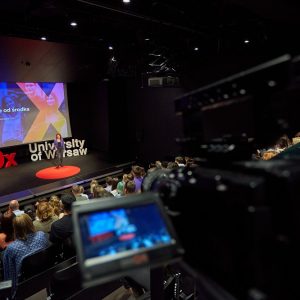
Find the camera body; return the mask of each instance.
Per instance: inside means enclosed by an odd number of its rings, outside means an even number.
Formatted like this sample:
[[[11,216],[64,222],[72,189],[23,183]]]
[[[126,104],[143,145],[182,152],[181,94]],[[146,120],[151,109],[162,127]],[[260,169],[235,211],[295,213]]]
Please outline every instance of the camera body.
[[[300,124],[298,114],[300,107],[299,99],[300,95],[299,57],[293,58],[288,54],[266,63],[198,89],[175,99],[175,110],[183,119],[184,137],[178,140],[182,147],[182,154],[196,158],[198,166],[191,169],[159,170],[147,175],[143,185],[144,191],[155,191],[160,195],[186,252],[185,261],[196,270],[206,274],[238,299],[265,299],[300,299],[296,274],[300,264],[299,256],[300,244],[300,209],[297,190],[300,183],[300,171],[299,158],[294,148],[288,156],[282,154],[270,161],[251,161],[251,155],[258,149],[270,146],[283,134],[292,135],[299,131]]]
[[[268,299],[299,299],[300,295],[297,289],[297,278],[293,276],[297,270],[300,264],[299,256],[300,240],[299,224],[300,220],[300,205],[298,200],[297,189],[300,183],[300,166],[297,161],[285,160],[266,161],[249,161],[233,163],[226,168],[220,169],[204,166],[200,166],[192,169],[182,168],[170,171],[159,170],[150,174],[151,178],[145,178],[143,189],[158,192],[165,205],[172,222],[186,252],[184,259],[194,269],[209,276],[222,287],[238,299],[251,299],[249,295],[254,291],[259,291]]]

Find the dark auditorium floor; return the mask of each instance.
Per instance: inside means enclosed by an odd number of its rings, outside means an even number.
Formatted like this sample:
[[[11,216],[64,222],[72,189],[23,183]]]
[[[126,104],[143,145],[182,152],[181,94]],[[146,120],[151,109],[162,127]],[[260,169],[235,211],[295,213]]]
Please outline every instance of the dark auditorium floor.
[[[69,157],[64,158],[64,165],[71,165],[79,167],[82,170],[77,175],[60,180],[48,180],[40,179],[35,176],[36,172],[44,168],[54,166],[54,160],[44,160],[36,162],[31,162],[20,164],[17,166],[5,169],[0,169],[0,205],[14,199],[23,198],[30,194],[38,194],[47,190],[51,190],[75,182],[79,182],[91,178],[96,177],[101,173],[108,171],[115,166],[123,162],[115,163],[110,162],[103,158],[103,155],[96,153],[90,153],[85,156]]]

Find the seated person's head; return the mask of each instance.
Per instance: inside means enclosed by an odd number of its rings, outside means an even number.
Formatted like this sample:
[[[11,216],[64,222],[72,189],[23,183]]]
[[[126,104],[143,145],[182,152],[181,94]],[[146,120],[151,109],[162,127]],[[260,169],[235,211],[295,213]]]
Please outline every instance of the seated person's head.
[[[178,169],[179,166],[178,165],[176,162],[169,162],[167,168],[168,169]]]
[[[97,198],[110,197],[112,196],[113,198],[113,194],[112,194],[106,190],[100,185],[99,185],[95,187],[93,195],[93,198]]]
[[[117,187],[119,180],[117,177],[115,177],[113,178],[111,184],[112,182],[111,186],[112,186],[111,190],[113,190],[117,189]]]
[[[26,240],[27,239],[27,235],[35,232],[34,226],[32,221],[30,217],[26,214],[21,214],[23,215],[16,216],[13,220],[13,226],[15,235],[15,239],[24,240]]]
[[[291,141],[289,139],[287,135],[284,135],[282,136],[277,140],[276,145],[277,148],[284,149],[290,146],[291,145]]]
[[[72,206],[73,202],[77,201],[76,200],[75,196],[71,194],[64,194],[63,196],[62,194],[61,200],[63,207],[64,211],[67,212],[71,212],[72,210]]]
[[[131,181],[135,178],[134,177],[132,173],[128,173],[130,174],[127,174],[127,181]]]
[[[19,202],[17,200],[13,200],[11,201],[10,201],[9,205],[9,209],[12,211],[20,209],[19,208]]]
[[[134,177],[138,178],[142,176],[142,168],[139,166],[133,166],[132,168],[132,172]]]
[[[79,195],[81,193],[80,188],[80,186],[76,184],[74,185],[73,185],[71,190],[74,195]]]
[[[112,180],[114,179],[110,176],[109,176],[105,178],[105,181],[107,186],[111,186],[112,184]]]
[[[185,162],[184,158],[180,156],[179,156],[175,158],[175,162],[178,164],[184,164]]]
[[[124,193],[126,194],[130,194],[135,193],[136,186],[134,181],[127,181],[124,188]]]
[[[37,216],[38,217],[40,221],[44,222],[52,218],[53,214],[53,209],[49,203],[48,202],[44,202],[39,205],[36,212]]]

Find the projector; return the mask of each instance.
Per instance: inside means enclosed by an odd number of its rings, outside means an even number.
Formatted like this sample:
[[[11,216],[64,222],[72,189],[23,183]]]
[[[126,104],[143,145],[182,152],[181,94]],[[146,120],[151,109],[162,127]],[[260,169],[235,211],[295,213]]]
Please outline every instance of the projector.
[[[162,76],[158,77],[149,77],[148,80],[148,86],[151,87],[174,87],[179,85],[179,79],[178,77],[170,76]]]

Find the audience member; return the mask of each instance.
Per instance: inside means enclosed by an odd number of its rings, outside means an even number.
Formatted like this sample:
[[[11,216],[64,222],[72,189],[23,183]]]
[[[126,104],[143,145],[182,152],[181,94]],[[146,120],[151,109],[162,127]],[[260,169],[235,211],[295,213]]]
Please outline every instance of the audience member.
[[[136,193],[136,186],[134,181],[127,181],[124,188],[125,195],[132,194]]]
[[[89,199],[88,195],[84,193],[84,187],[82,186],[80,186],[81,197],[82,196],[86,198],[86,200],[90,200]]]
[[[3,251],[14,239],[13,220],[15,217],[15,216],[11,211],[7,211],[2,215],[1,220],[0,242],[0,247]]]
[[[126,183],[128,180],[128,176],[127,174],[123,174],[122,181],[119,181],[117,187],[117,188],[119,195],[123,196],[124,194],[124,187]]]
[[[48,199],[45,197],[41,197],[43,198],[39,198],[35,204],[36,209],[37,208],[39,204],[44,202],[48,202]]]
[[[48,202],[45,202],[38,205],[36,213],[37,217],[37,219],[33,222],[34,228],[35,226],[36,231],[42,231],[46,233],[50,233],[51,226],[54,221],[58,220],[58,216],[54,214],[53,208],[51,206]]]
[[[73,195],[75,196],[76,201],[88,200],[88,198],[87,197],[82,195],[82,190],[80,186],[76,184],[74,185],[73,185],[71,190]]]
[[[300,141],[300,132],[297,132],[293,138],[292,141],[293,145],[298,144]]]
[[[115,197],[119,197],[121,195],[118,192],[117,187],[119,180],[117,177],[114,177],[111,182],[112,184],[111,190],[111,194]]]
[[[63,249],[67,249],[68,252],[74,252],[73,234],[72,211],[72,204],[77,200],[73,194],[64,194],[61,198],[62,203],[63,207],[64,216],[60,219],[52,223],[50,234],[49,238],[52,243],[60,245]]]
[[[35,231],[32,220],[27,214],[23,213],[13,219],[13,225],[15,236],[15,241],[14,241],[8,245],[4,253],[3,258],[4,280],[12,279],[12,292],[13,298],[15,294],[18,279],[18,275],[20,275],[22,261],[25,257],[45,248],[49,245],[49,242],[46,234],[40,231],[36,232]]]
[[[12,212],[12,214],[13,212],[15,216],[20,216],[18,215],[24,214],[24,211],[20,210],[19,207],[19,202],[17,200],[13,200],[11,201],[10,201],[8,210]]]
[[[179,167],[177,163],[175,162],[169,162],[167,168],[168,169],[172,169],[170,170],[174,169],[177,169]]]
[[[93,191],[95,187],[99,185],[98,181],[95,179],[93,179],[90,183],[90,187],[88,197],[91,198],[93,197]]]
[[[274,150],[278,153],[282,152],[283,151],[292,145],[292,143],[286,134],[282,136],[277,140],[277,141],[274,148],[275,148]]]
[[[143,179],[142,174],[142,168],[139,166],[133,166],[132,169],[132,173],[134,177],[133,182],[134,180],[135,186],[135,192],[141,192],[141,187]]]
[[[36,217],[35,208],[33,204],[29,204],[24,207],[24,212],[29,215],[32,220],[33,221],[34,221]]]
[[[94,199],[108,197],[113,197],[113,194],[110,192],[109,192],[104,188],[100,185],[99,185],[94,188],[93,200]]]
[[[52,208],[55,215],[60,219],[64,216],[62,205],[62,204],[58,196],[56,195],[52,195],[50,198],[49,203]]]
[[[162,169],[167,169],[168,165],[169,162],[167,161],[162,161],[161,163]]]
[[[112,178],[113,177],[110,176],[106,177],[105,182],[106,180],[106,183],[105,190],[109,192],[111,192],[112,184]]]
[[[183,157],[179,156],[178,155],[175,159],[175,164],[176,162],[179,167],[184,167],[185,165],[185,161]]]

